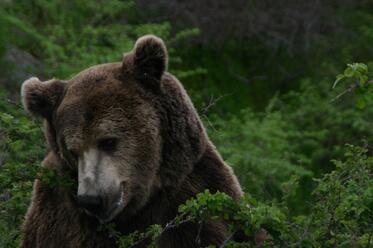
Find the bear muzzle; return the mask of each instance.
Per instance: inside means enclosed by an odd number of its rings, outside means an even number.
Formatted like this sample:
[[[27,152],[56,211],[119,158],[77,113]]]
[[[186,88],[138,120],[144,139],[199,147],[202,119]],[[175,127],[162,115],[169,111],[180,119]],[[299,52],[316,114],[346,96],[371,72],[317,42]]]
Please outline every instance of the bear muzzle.
[[[98,195],[78,195],[77,200],[80,207],[95,215],[96,215],[102,212],[103,210],[103,203],[102,198]]]
[[[112,220],[124,209],[128,202],[125,198],[124,188],[122,183],[121,190],[117,193],[115,198],[109,200],[104,198],[98,194],[91,194],[93,193],[85,194],[79,194],[78,192],[77,198],[77,202],[80,208],[84,209],[85,213],[98,219],[102,223],[106,223]]]

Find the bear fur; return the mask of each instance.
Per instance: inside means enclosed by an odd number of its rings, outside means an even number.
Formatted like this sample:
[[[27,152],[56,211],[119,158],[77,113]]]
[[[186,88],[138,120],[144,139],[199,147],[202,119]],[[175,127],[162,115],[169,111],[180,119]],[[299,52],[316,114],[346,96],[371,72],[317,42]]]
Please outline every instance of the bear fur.
[[[48,146],[48,153],[43,162],[43,166],[57,171],[61,175],[69,178],[80,184],[78,156],[101,134],[96,133],[100,125],[104,125],[104,131],[119,138],[116,158],[107,158],[112,162],[120,180],[127,180],[129,193],[124,192],[129,200],[123,210],[112,219],[120,233],[127,234],[137,230],[142,231],[151,224],[165,225],[177,215],[178,206],[206,189],[212,192],[224,192],[236,200],[242,195],[241,188],[232,170],[222,159],[209,139],[194,107],[182,85],[174,76],[167,72],[167,51],[162,40],[149,34],[139,39],[132,51],[124,55],[122,62],[94,66],[65,81],[56,79],[43,82],[36,78],[28,79],[22,86],[23,107],[30,113],[44,119],[44,131]],[[99,231],[100,221],[83,210],[78,203],[76,189],[62,186],[51,187],[36,179],[34,185],[33,196],[23,226],[23,238],[21,247],[27,248],[40,247],[72,247],[116,247],[115,240],[105,232]],[[225,222],[215,221],[204,224],[200,232],[200,245],[196,240],[199,225],[191,223],[183,224],[162,234],[158,242],[159,247],[204,247],[210,244],[221,245],[228,235]],[[140,243],[135,247],[146,247],[146,242]]]

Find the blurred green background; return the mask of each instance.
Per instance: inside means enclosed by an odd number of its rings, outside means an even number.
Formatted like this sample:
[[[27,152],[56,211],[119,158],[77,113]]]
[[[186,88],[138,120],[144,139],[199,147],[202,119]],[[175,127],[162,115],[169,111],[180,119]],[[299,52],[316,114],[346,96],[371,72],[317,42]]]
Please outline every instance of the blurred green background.
[[[43,156],[44,143],[41,135],[40,122],[25,115],[19,101],[20,84],[33,75],[45,80],[53,77],[67,79],[83,69],[96,64],[121,60],[123,53],[129,51],[139,36],[151,33],[162,37],[168,46],[170,57],[169,70],[182,81],[198,110],[211,138],[224,158],[233,168],[246,192],[261,201],[273,204],[285,204],[291,215],[308,214],[313,204],[312,192],[317,184],[312,178],[319,178],[335,169],[331,159],[341,159],[347,143],[366,147],[371,153],[373,114],[372,101],[367,102],[365,108],[357,108],[355,95],[347,94],[333,102],[334,98],[344,90],[343,86],[332,87],[336,75],[342,71],[348,63],[363,62],[373,69],[373,0],[320,0],[259,1],[255,0],[175,1],[157,0],[151,1],[137,0],[133,1],[43,0],[18,1],[0,0],[0,224],[0,246],[14,247],[19,239],[19,227],[29,202],[33,178]],[[291,186],[293,193],[283,201],[289,190],[289,179],[299,182]]]

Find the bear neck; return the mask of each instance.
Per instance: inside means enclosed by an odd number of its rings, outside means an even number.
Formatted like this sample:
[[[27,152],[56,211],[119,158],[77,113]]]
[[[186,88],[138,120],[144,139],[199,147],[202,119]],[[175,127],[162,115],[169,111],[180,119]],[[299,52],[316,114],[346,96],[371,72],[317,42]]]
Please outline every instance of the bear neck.
[[[162,139],[161,160],[159,175],[163,188],[172,187],[176,187],[180,186],[187,176],[193,171],[194,165],[198,163],[205,151],[208,143],[208,138],[202,123],[190,99],[182,85],[174,76],[169,73],[165,73],[162,78],[161,92],[151,97],[156,99],[154,108],[158,110],[160,118],[160,131]]]
[[[192,172],[187,175],[180,185],[172,187],[164,187],[155,189],[144,207],[130,217],[122,212],[115,221],[117,227],[120,232],[127,234],[136,230],[140,230],[144,231],[147,226],[154,224],[160,224],[164,226],[176,217],[178,213],[179,206],[195,196],[199,193],[207,189],[212,193],[218,192],[223,192],[231,196],[232,198],[237,199],[243,194],[237,179],[233,175],[231,169],[227,166],[218,153],[212,143],[208,141],[206,149],[200,159],[193,168]]]

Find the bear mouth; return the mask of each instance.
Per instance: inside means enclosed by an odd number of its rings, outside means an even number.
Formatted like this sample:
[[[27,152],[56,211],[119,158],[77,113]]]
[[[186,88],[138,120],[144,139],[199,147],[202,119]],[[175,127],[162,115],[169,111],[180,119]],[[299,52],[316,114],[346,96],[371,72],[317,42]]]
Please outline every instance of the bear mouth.
[[[84,209],[84,211],[86,214],[95,218],[98,219],[101,224],[107,223],[113,220],[125,207],[127,205],[126,202],[124,194],[124,191],[121,191],[120,197],[116,200],[114,204],[106,211],[105,212],[103,211],[99,213],[94,213],[88,210]]]
[[[122,190],[119,198],[112,206],[109,210],[104,213],[97,215],[95,215],[98,220],[102,223],[107,223],[111,221],[123,210],[126,205],[126,203],[124,195],[124,191]]]

